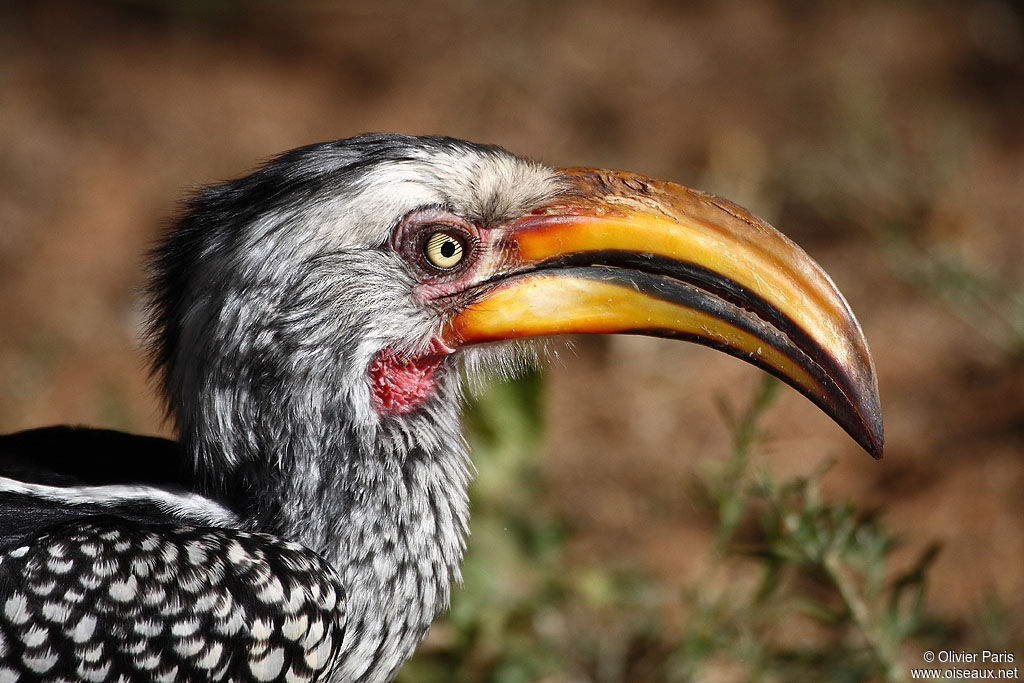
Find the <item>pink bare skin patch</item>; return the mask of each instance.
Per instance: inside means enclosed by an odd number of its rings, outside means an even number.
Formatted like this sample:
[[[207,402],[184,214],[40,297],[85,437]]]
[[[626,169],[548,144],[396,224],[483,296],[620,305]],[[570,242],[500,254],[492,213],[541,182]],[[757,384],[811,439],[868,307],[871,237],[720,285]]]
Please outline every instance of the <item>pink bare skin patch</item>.
[[[436,389],[435,375],[440,363],[454,350],[435,338],[425,352],[415,356],[400,353],[391,348],[384,349],[375,358],[369,368],[372,390],[372,398],[374,405],[380,413],[393,416],[406,414],[418,408]]]

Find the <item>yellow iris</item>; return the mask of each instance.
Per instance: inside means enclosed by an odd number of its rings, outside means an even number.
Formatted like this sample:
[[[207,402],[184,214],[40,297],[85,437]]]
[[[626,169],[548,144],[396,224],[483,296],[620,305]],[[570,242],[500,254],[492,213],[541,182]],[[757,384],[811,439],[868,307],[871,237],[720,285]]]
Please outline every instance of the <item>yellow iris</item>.
[[[432,234],[427,241],[424,250],[426,258],[434,267],[445,270],[453,268],[463,260],[465,250],[461,238],[451,233],[438,231]]]

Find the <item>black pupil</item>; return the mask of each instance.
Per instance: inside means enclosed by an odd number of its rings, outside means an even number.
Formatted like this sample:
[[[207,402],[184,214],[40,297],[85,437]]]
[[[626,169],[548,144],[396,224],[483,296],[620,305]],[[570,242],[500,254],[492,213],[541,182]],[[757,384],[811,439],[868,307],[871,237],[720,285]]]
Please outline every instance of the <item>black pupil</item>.
[[[440,247],[440,251],[441,255],[445,258],[451,258],[456,252],[456,243],[452,240],[446,240]]]

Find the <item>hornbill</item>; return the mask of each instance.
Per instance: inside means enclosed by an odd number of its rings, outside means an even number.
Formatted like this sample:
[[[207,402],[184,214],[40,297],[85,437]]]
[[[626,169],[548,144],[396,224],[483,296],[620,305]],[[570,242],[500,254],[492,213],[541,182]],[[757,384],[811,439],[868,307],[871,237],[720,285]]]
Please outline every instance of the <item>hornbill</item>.
[[[51,426],[0,438],[0,680],[157,681],[386,681],[393,677],[449,601],[467,536],[469,459],[459,424],[461,385],[468,372],[532,362],[537,346],[523,338],[565,333],[633,333],[696,341],[744,359],[782,378],[820,407],[876,458],[882,454],[882,423],[874,369],[860,326],[823,269],[782,234],[734,203],[676,184],[625,172],[580,168],[555,170],[491,146],[448,138],[371,134],[287,151],[244,178],[198,190],[152,255],[148,336],[154,365],[179,441],[82,428]]]

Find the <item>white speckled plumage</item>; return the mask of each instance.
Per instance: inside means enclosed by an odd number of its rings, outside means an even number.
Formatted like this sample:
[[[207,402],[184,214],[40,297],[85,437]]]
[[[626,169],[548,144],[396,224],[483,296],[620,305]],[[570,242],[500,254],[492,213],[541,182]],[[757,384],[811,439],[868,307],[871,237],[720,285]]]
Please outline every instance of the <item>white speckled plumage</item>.
[[[16,557],[8,552],[0,566],[0,586],[7,588],[15,578],[24,577],[30,582],[58,582],[57,596],[62,596],[93,574],[97,563],[104,563],[109,582],[85,590],[83,599],[48,601],[29,592],[12,592],[0,617],[0,632],[8,645],[4,654],[6,665],[18,664],[40,680],[56,680],[72,671],[82,680],[111,681],[123,677],[134,682],[174,673],[176,681],[235,680],[273,680],[286,665],[299,680],[320,680],[329,675],[338,649],[333,644],[343,639],[345,617],[336,600],[324,600],[324,596],[341,588],[335,570],[308,550],[289,548],[272,536],[235,532],[225,529],[158,528],[162,543],[148,551],[149,564],[168,569],[166,581],[156,583],[158,571],[142,578],[133,571],[141,551],[143,533],[118,520],[73,523],[40,536],[28,552]],[[317,637],[300,640],[284,636],[286,606],[307,619],[314,619],[323,626]],[[251,596],[265,580],[263,573],[287,573],[292,582],[287,594],[282,590],[276,601],[252,601]],[[72,571],[53,575],[46,558],[50,549],[60,545],[72,564]],[[165,598],[157,605],[126,598],[158,589]],[[228,562],[228,545],[242,547],[249,559]],[[190,571],[205,577],[201,581],[182,585],[175,577]],[[88,544],[99,548],[93,556],[75,551]],[[205,548],[202,554],[187,552],[198,544]],[[328,656],[322,657],[323,644],[330,643]],[[117,551],[123,541],[132,552]],[[212,564],[223,571],[202,571]],[[179,549],[177,553],[164,552],[170,545]],[[247,626],[240,630],[228,626],[233,623]],[[164,609],[171,604],[182,609]]]

